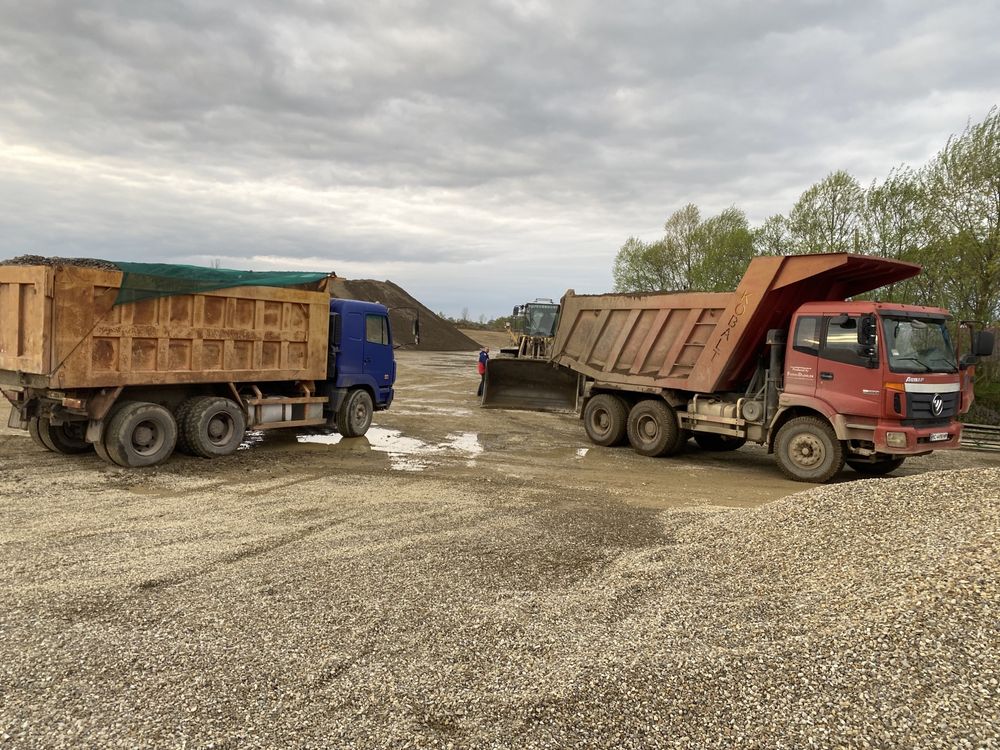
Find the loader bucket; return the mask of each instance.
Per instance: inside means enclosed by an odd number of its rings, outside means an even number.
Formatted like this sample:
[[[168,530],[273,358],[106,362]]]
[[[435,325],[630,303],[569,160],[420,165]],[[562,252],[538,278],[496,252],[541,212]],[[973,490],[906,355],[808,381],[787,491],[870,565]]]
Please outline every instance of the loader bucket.
[[[576,412],[578,407],[579,375],[573,371],[544,360],[509,358],[495,358],[488,362],[484,391],[481,403],[484,408],[495,408],[555,412]]]

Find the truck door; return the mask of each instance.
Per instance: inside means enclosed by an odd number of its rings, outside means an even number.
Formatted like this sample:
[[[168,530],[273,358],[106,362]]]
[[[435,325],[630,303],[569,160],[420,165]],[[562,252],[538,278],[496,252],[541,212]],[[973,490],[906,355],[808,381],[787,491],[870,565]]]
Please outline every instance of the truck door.
[[[394,358],[388,319],[385,315],[374,313],[365,313],[365,320],[364,371],[373,378],[380,391],[378,400],[381,404],[388,395],[388,390],[392,387],[394,379]]]
[[[858,330],[862,315],[824,315],[816,384],[816,395],[842,414],[877,418],[881,412],[881,369],[868,367],[869,358],[861,353],[858,342]]]
[[[362,314],[357,312],[344,312],[342,316],[342,326],[339,350],[337,357],[337,368],[338,378],[347,375],[360,375],[363,371],[364,345],[363,339],[364,335],[363,320]]]
[[[816,386],[822,317],[818,316],[803,315],[796,318],[793,324],[792,340],[785,357],[784,380],[784,391],[788,393],[813,397],[816,391]]]

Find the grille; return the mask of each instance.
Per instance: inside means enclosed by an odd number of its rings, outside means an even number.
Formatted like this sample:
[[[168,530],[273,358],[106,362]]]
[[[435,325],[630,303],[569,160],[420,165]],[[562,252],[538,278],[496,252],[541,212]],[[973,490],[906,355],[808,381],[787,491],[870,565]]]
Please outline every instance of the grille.
[[[960,394],[955,392],[937,394],[931,393],[906,393],[906,418],[903,423],[914,426],[932,426],[949,423],[957,414]],[[936,395],[940,396],[942,403],[942,412],[938,415],[933,414],[932,401]]]

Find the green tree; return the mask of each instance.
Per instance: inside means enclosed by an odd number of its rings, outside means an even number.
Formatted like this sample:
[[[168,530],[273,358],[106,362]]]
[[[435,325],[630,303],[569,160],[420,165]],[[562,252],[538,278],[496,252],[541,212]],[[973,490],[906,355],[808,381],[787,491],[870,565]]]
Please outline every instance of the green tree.
[[[703,291],[730,291],[735,289],[754,254],[754,234],[743,211],[735,207],[731,207],[697,225],[693,238],[696,249],[695,255],[697,259],[693,268],[690,287]]]
[[[983,122],[968,125],[961,135],[950,137],[942,151],[919,173],[920,197],[926,235],[926,269],[937,285],[941,298],[938,303],[948,305],[956,315],[984,322],[993,321],[1000,317],[1000,110],[993,106]]]
[[[850,252],[855,249],[856,233],[863,204],[863,191],[857,181],[847,172],[841,170],[832,173],[803,193],[789,214],[789,226],[795,248],[800,253]]]
[[[630,237],[618,252],[614,262],[613,272],[614,288],[616,292],[628,292],[662,290],[671,288],[672,279],[667,271],[666,252],[662,241],[646,243],[634,237]]]
[[[613,274],[616,292],[670,290],[728,291],[734,289],[754,252],[753,233],[743,212],[734,206],[702,222],[697,206],[689,204],[670,215],[664,226],[664,237],[659,241],[646,243],[633,237],[628,239],[616,256]]]
[[[789,220],[781,214],[777,214],[766,219],[762,226],[753,231],[754,250],[756,255],[786,255],[794,253],[794,244],[790,229]]]

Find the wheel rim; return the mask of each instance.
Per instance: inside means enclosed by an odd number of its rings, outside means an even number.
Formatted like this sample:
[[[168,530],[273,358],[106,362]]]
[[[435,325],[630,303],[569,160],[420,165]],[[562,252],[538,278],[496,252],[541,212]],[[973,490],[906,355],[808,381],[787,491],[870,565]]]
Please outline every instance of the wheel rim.
[[[826,448],[822,440],[813,434],[802,434],[794,437],[789,444],[789,456],[796,465],[805,468],[812,468],[822,464],[826,456]]]
[[[591,421],[593,429],[598,433],[603,434],[607,433],[610,429],[611,425],[611,420],[610,413],[605,409],[596,409],[593,414]]]
[[[659,426],[656,420],[650,416],[642,416],[637,423],[637,432],[642,440],[648,442],[652,442],[657,439],[659,432]]]
[[[158,424],[151,420],[144,420],[138,424],[132,432],[131,441],[132,448],[138,454],[144,456],[148,456],[156,454],[163,446],[165,437],[162,430]]]
[[[235,423],[231,415],[224,412],[220,412],[212,416],[209,421],[207,427],[207,436],[210,442],[216,446],[225,446],[232,440],[235,429]]]
[[[360,400],[355,406],[353,414],[353,422],[357,425],[363,425],[367,417],[367,409],[365,404]]]

